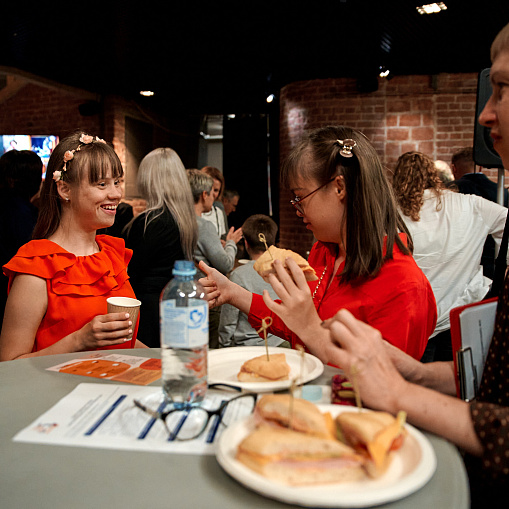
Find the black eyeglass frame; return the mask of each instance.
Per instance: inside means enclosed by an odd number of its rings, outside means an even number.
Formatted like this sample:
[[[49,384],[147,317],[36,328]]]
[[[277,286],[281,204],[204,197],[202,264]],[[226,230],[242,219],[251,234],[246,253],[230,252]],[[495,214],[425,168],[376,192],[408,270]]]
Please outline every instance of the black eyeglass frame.
[[[133,401],[136,406],[143,411],[154,418],[162,420],[165,427],[171,440],[186,441],[195,439],[202,435],[207,428],[211,418],[214,416],[218,416],[220,425],[228,426],[223,421],[223,414],[227,406],[233,401],[247,397],[251,397],[254,399],[253,404],[253,411],[257,401],[258,393],[242,393],[224,402],[215,410],[209,410],[202,407],[189,405],[182,407],[175,407],[163,412],[155,411],[145,406],[139,401],[135,399]],[[179,438],[178,435],[180,428],[175,434],[170,430],[166,422],[167,417],[173,413],[192,410],[200,410],[207,413],[207,419],[203,426],[202,430],[196,435],[188,438]],[[213,388],[217,386],[223,386],[235,390],[240,390],[236,387],[223,384],[210,385],[209,388]]]
[[[291,204],[299,213],[304,214],[304,211],[301,205],[302,201],[306,199],[318,191],[332,182],[336,177],[337,176],[334,176],[328,181],[309,193],[303,197],[296,197],[290,201]]]

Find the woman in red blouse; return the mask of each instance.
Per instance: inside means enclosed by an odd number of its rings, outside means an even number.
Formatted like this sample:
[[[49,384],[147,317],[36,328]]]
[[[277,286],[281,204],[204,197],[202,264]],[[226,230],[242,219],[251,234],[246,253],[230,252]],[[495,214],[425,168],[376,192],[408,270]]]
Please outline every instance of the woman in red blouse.
[[[112,226],[121,196],[120,181],[124,171],[113,149],[102,140],[83,133],[77,133],[61,141],[52,153],[41,193],[39,218],[33,233],[33,240],[21,247],[17,254],[4,267],[4,272],[9,278],[9,292],[0,339],[0,360],[96,349],[139,347],[145,346],[135,339],[126,339],[136,327],[125,313],[107,313],[106,298],[112,296],[136,297],[128,281],[127,268],[132,252],[125,248],[123,240],[103,235],[96,236],[96,230]]]
[[[479,390],[475,399],[469,402],[456,398],[455,372],[453,362],[418,363],[381,340],[383,334],[355,318],[344,309],[323,325],[338,345],[329,355],[334,362],[340,364],[349,376],[354,365],[360,394],[364,404],[371,408],[388,411],[394,414],[400,410],[406,411],[409,422],[448,439],[466,452],[464,456],[470,483],[472,508],[504,508],[508,506],[509,478],[509,279],[506,274],[505,283],[498,304],[494,333],[490,344]],[[490,129],[494,148],[500,156],[505,168],[509,168],[509,24],[503,28],[494,41],[491,50],[492,65],[490,72],[493,93],[479,117],[479,123]]]
[[[349,127],[331,126],[309,132],[293,150],[283,168],[282,185],[291,189],[295,196],[291,202],[298,215],[317,240],[312,249],[308,260],[319,279],[308,284],[295,263],[288,262],[293,274],[293,280],[276,261],[275,266],[278,276],[270,275],[270,281],[281,301],[273,301],[267,293],[262,296],[254,295],[235,285],[210,268],[202,266],[208,280],[202,283],[218,293],[209,293],[214,305],[228,302],[248,314],[252,326],[258,330],[264,317],[272,317],[271,333],[290,341],[293,347],[300,343],[324,362],[328,361],[329,335],[319,326],[322,321],[333,316],[341,308],[349,309],[356,317],[381,330],[386,340],[418,359],[422,356],[429,336],[434,330],[436,319],[436,304],[428,281],[411,256],[412,243],[406,228],[397,211],[394,197],[383,167],[372,145],[363,134]]]

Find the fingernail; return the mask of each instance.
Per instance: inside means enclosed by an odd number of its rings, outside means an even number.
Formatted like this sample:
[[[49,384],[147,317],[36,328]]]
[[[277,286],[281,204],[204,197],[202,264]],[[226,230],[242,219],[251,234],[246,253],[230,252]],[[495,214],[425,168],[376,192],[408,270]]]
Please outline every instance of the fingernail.
[[[125,313],[125,318],[129,318],[130,314],[129,316],[129,313]]]
[[[129,324],[130,327],[132,325],[132,321],[130,319],[128,324]]]
[[[127,342],[131,340],[128,338],[126,338],[122,341]]]
[[[128,332],[129,334],[133,334],[131,333],[133,332],[130,328]]]

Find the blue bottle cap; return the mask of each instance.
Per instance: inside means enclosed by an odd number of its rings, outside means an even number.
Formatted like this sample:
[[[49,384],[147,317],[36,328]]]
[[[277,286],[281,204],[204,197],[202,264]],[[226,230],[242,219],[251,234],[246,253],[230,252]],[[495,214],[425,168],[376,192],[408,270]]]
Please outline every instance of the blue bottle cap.
[[[179,260],[175,262],[172,272],[175,275],[188,276],[192,276],[196,274],[196,270],[194,262],[186,260]]]

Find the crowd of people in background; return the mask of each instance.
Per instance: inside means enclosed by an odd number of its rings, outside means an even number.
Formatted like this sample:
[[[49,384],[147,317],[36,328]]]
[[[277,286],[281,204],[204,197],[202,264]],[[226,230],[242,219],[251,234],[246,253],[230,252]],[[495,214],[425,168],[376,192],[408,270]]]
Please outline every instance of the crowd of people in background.
[[[109,143],[81,130],[61,140],[51,155],[44,182],[40,157],[29,151],[9,151],[0,158],[0,255],[3,268],[0,305],[3,318],[0,339],[0,360],[95,349],[159,347],[159,298],[177,260],[194,260],[210,305],[210,348],[265,344],[259,330],[269,317],[267,344],[295,348],[300,345],[326,363],[341,366],[349,376],[355,367],[364,404],[394,413],[404,408],[411,422],[443,436],[468,451],[467,464],[485,485],[472,484],[473,501],[486,496],[486,486],[496,495],[508,482],[509,421],[507,339],[509,279],[500,297],[496,326],[478,398],[470,404],[453,397],[455,390],[449,315],[453,308],[487,298],[494,278],[504,279],[495,273],[495,254],[502,241],[507,219],[508,192],[504,190],[503,204],[497,203],[497,184],[476,168],[472,147],[462,147],[451,155],[451,165],[418,151],[401,154],[392,172],[387,171],[370,141],[360,131],[344,126],[327,126],[306,132],[281,167],[281,185],[295,195],[289,204],[315,238],[308,259],[318,278],[309,282],[293,259],[287,259],[287,271],[279,260],[265,282],[252,267],[268,246],[277,244],[278,225],[268,216],[255,211],[238,230],[228,225],[228,217],[235,212],[241,198],[238,192],[226,187],[224,175],[218,168],[186,169],[178,154],[170,148],[156,148],[140,162],[137,180],[140,201],[135,208],[124,196],[122,163]],[[507,25],[493,42],[491,79],[494,92],[478,120],[495,134],[495,148],[509,168],[509,29]],[[118,295],[138,298],[143,304],[138,323],[132,323],[126,313],[106,313],[105,298]],[[238,245],[251,259],[239,262]]]
[[[451,166],[418,151],[401,154],[392,173],[384,168],[371,144],[360,132],[346,127],[327,127],[308,132],[290,154],[282,170],[282,183],[296,195],[291,204],[315,238],[308,260],[320,279],[309,285],[312,296],[303,295],[297,280],[280,301],[282,290],[263,281],[253,269],[253,263],[269,245],[277,244],[277,226],[270,217],[254,213],[241,228],[228,228],[228,217],[239,206],[240,193],[226,188],[223,173],[213,166],[187,170],[176,152],[170,148],[157,148],[142,158],[137,175],[138,203],[125,199],[123,171],[116,160],[114,173],[116,196],[111,200],[116,209],[107,226],[97,224],[96,233],[124,240],[131,257],[128,268],[130,286],[144,305],[137,326],[138,336],[147,347],[159,347],[159,296],[172,276],[173,263],[180,258],[195,261],[199,277],[218,280],[214,284],[227,285],[210,310],[210,348],[262,343],[257,331],[263,319],[270,316],[269,345],[301,344],[325,361],[329,361],[315,324],[333,316],[342,306],[381,332],[386,340],[421,362],[452,360],[449,314],[454,307],[482,300],[488,294],[494,273],[495,247],[500,246],[508,209],[496,203],[496,184],[475,167],[472,147],[462,147],[451,155]],[[2,314],[6,306],[9,279],[17,275],[6,265],[31,238],[34,231],[42,239],[36,224],[41,209],[45,222],[52,213],[59,221],[65,216],[69,200],[58,198],[50,211],[40,197],[54,196],[63,185],[80,187],[85,174],[103,177],[110,169],[97,157],[80,170],[77,163],[98,143],[78,143],[71,160],[65,161],[59,152],[77,138],[76,134],[62,141],[52,160],[43,187],[40,157],[29,151],[9,151],[0,158],[0,174],[3,212],[0,217],[3,295]],[[55,179],[52,172],[63,172],[59,165],[66,168],[65,178]],[[267,244],[261,244],[255,232],[264,233]],[[52,231],[43,238],[52,239],[56,231]],[[238,260],[240,252],[250,260]]]

